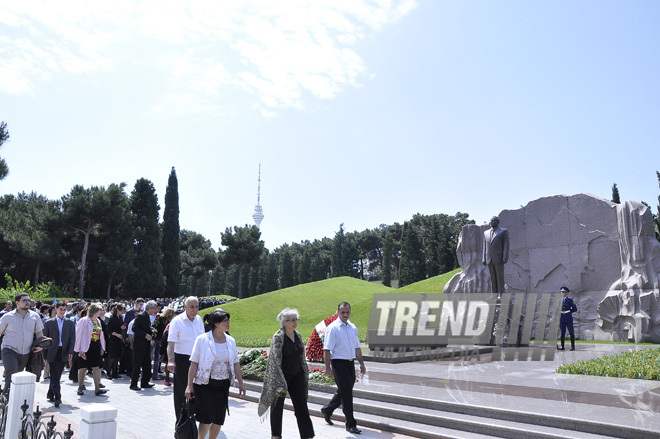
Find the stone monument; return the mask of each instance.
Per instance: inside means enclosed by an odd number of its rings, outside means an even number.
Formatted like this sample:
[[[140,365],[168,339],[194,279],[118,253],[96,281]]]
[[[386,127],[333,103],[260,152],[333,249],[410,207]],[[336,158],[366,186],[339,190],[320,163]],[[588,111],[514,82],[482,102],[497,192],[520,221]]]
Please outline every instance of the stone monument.
[[[529,293],[556,294],[560,286],[567,286],[572,292],[579,311],[574,317],[577,339],[649,342],[660,343],[660,292],[658,281],[660,274],[660,243],[655,238],[650,210],[643,204],[629,201],[618,204],[587,194],[562,195],[540,198],[519,209],[502,211],[499,215],[502,226],[507,228],[510,240],[509,261],[505,266],[506,291],[512,295]],[[457,254],[462,270],[445,285],[445,293],[490,293],[489,273],[481,260],[483,248],[482,235],[489,226],[465,225],[459,237]]]

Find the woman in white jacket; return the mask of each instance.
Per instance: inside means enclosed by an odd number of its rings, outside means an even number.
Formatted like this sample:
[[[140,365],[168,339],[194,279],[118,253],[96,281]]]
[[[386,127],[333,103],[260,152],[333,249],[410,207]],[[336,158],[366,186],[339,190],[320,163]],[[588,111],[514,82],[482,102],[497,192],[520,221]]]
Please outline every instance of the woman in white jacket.
[[[204,439],[208,431],[208,439],[216,439],[225,419],[225,414],[228,410],[228,401],[229,387],[235,378],[239,384],[239,395],[245,393],[238,355],[234,338],[227,334],[230,324],[230,314],[217,309],[203,318],[211,330],[196,338],[190,359],[191,363],[188,376],[188,382],[185,393],[186,398],[195,397],[196,418],[199,423],[198,435],[199,439]]]

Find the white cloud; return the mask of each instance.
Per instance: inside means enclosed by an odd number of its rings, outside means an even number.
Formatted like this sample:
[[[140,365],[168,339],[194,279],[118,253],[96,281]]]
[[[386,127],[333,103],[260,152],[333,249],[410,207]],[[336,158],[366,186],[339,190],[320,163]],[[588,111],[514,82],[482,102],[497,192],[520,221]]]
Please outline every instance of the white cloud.
[[[137,75],[127,67],[137,59],[153,60],[151,73],[169,79],[169,90],[164,91],[162,101],[154,104],[155,111],[164,111],[176,107],[178,114],[187,107],[219,109],[218,99],[228,87],[251,93],[260,113],[271,117],[281,108],[305,108],[311,99],[330,99],[348,87],[358,86],[371,77],[356,45],[364,39],[375,37],[383,28],[408,14],[417,4],[412,0],[291,0],[276,2],[271,0],[205,1],[153,0],[139,3],[131,1],[101,2],[68,1],[63,2],[20,1],[0,1],[0,74],[6,79],[0,87],[0,92],[16,94],[34,94],[39,84],[57,79],[62,75],[89,75],[109,71],[118,75]]]

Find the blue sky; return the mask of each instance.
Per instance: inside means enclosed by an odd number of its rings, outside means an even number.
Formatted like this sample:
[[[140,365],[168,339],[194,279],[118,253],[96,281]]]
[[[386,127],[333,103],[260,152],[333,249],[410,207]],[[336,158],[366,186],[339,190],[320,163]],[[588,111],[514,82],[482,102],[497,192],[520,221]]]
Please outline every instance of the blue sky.
[[[141,176],[154,182],[162,206],[169,171],[175,165],[179,182],[181,227],[202,233],[218,248],[225,227],[250,223],[256,199],[258,166],[262,165],[262,235],[267,247],[335,235],[341,222],[349,232],[407,220],[416,212],[424,214],[466,212],[480,224],[504,209],[514,209],[543,196],[586,192],[608,199],[615,181],[623,199],[657,204],[660,79],[660,4],[654,1],[506,2],[407,0],[248,1],[46,2],[0,0],[0,120],[6,121],[12,138],[0,151],[10,167],[10,175],[0,183],[0,194],[34,191],[58,199],[76,184],[87,186],[126,182],[128,192]]]

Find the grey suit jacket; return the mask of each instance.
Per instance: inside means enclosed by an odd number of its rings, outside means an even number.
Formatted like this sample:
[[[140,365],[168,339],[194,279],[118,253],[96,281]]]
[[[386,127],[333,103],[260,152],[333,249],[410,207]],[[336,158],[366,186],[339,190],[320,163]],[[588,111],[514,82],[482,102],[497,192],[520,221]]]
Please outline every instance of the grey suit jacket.
[[[509,238],[507,229],[499,227],[494,230],[492,228],[485,231],[484,234],[483,261],[486,265],[492,262],[496,264],[502,264],[508,262],[509,252]]]
[[[65,362],[68,361],[68,355],[74,353],[75,339],[75,325],[73,321],[65,318],[63,322],[62,331],[62,343],[61,360]],[[53,343],[46,351],[45,356],[48,362],[53,362],[55,361],[59,345],[59,331],[56,319],[56,317],[47,320],[44,324],[43,335],[53,338]]]

